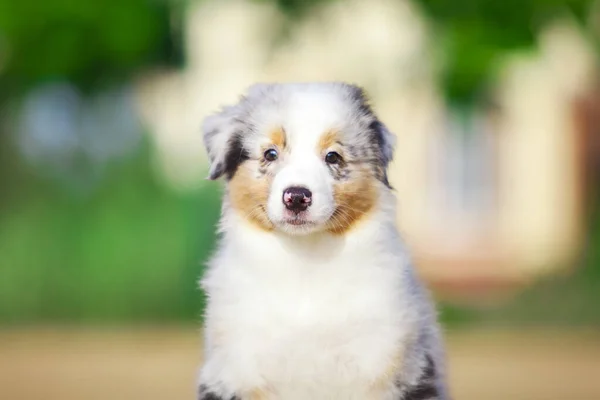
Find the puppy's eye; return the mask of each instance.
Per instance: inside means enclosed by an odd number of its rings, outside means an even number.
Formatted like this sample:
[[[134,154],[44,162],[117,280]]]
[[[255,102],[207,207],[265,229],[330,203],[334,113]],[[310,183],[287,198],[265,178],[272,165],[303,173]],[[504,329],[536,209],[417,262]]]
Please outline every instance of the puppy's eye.
[[[277,160],[278,156],[278,155],[277,151],[273,149],[268,149],[270,150],[265,151],[264,156],[265,160],[269,161],[270,162]]]
[[[336,152],[329,152],[325,157],[325,161],[329,164],[336,164],[340,162],[341,160],[341,156]]]

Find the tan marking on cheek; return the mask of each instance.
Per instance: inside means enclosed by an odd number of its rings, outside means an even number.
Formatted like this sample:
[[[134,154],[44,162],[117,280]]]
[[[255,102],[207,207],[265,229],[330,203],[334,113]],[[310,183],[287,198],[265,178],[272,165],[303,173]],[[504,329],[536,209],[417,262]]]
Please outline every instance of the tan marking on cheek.
[[[229,198],[231,206],[238,211],[240,215],[259,228],[266,231],[272,231],[274,228],[267,215],[266,209],[269,195],[269,191],[272,178],[267,175],[258,179],[246,162],[238,170],[229,183]]]
[[[282,129],[281,127],[274,130],[269,134],[269,138],[272,144],[276,146],[281,150],[283,150],[286,146],[286,134],[283,128]]]
[[[340,136],[338,132],[334,130],[331,130],[326,132],[321,136],[317,145],[317,154],[324,154],[324,152],[336,144],[339,140]]]
[[[371,174],[369,174],[367,168],[359,171],[358,176],[347,182],[339,183],[334,186],[334,200],[336,205],[336,209],[329,222],[328,231],[334,234],[344,234],[354,227],[356,223],[367,215],[374,207],[377,201],[378,195],[376,184]]]

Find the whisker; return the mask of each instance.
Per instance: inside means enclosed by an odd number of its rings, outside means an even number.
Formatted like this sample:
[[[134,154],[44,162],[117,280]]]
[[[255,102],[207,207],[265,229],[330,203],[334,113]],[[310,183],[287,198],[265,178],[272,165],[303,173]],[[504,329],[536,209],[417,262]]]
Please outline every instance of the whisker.
[[[344,204],[340,204],[339,206],[338,204],[338,209],[340,209],[342,211],[350,211],[358,213],[362,215],[364,215],[368,214],[368,213],[362,210],[354,208]]]

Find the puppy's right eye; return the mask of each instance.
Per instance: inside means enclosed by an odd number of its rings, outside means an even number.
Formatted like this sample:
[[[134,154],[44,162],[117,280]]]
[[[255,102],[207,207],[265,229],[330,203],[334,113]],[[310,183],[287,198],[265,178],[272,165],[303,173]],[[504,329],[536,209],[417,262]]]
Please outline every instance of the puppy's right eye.
[[[278,155],[277,151],[273,149],[268,149],[270,150],[265,151],[264,156],[265,160],[269,161],[270,162],[277,160],[278,156]]]
[[[325,161],[329,164],[337,164],[341,161],[341,157],[338,153],[334,152],[330,152],[326,154]]]

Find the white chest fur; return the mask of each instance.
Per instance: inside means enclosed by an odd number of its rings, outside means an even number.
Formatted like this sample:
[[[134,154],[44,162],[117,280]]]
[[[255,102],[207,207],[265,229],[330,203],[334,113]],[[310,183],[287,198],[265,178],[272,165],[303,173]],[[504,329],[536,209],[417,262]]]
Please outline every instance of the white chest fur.
[[[361,234],[343,238],[314,238],[310,243],[298,238],[281,239],[262,233],[239,232],[226,238],[202,284],[210,297],[206,317],[206,361],[201,380],[252,393],[257,390],[276,393],[278,398],[292,399],[365,398],[372,389],[382,383],[390,369],[402,357],[403,347],[415,330],[416,311],[409,306],[406,283],[407,266],[399,241],[392,247],[382,235],[367,230]]]

